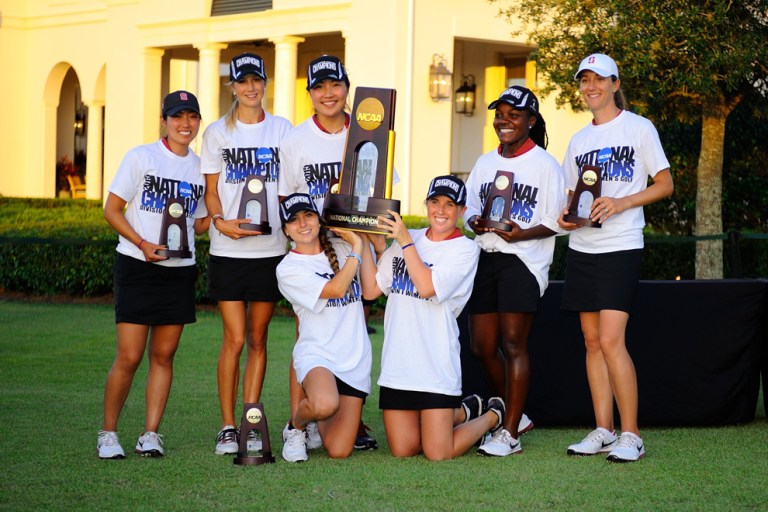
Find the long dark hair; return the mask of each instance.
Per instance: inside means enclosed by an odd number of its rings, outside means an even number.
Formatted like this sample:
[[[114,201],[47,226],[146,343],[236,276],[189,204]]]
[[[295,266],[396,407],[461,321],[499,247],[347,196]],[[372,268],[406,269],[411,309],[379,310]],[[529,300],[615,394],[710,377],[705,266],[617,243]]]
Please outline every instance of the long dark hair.
[[[535,116],[537,120],[534,126],[530,129],[529,134],[529,138],[536,144],[544,149],[546,149],[548,145],[548,136],[546,128],[546,124],[543,117],[540,113],[534,114],[529,111],[531,116]]]

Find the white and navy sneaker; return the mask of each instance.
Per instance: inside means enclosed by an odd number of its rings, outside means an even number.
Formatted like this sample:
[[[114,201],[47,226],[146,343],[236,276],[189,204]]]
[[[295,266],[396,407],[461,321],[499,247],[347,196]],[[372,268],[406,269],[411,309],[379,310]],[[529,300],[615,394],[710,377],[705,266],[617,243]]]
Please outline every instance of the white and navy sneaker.
[[[500,428],[494,433],[489,441],[481,445],[478,449],[478,453],[488,456],[497,456],[501,457],[521,453],[522,449],[521,442],[517,439],[513,438],[511,434],[504,428]]]
[[[606,460],[613,462],[623,463],[628,462],[634,462],[645,456],[644,444],[642,438],[631,432],[622,432],[618,439],[617,445],[609,454]]]
[[[287,430],[287,433],[282,450],[282,457],[289,462],[302,462],[308,460],[306,441],[307,436],[305,431],[295,428]]]
[[[259,432],[255,430],[249,430],[247,437],[247,449],[249,452],[262,451],[262,443],[261,436]]]
[[[238,443],[239,434],[236,428],[231,425],[225,425],[217,436],[217,442],[215,450],[215,455],[221,455],[236,454],[239,449]]]
[[[162,436],[161,436],[154,432],[149,431],[141,435],[138,439],[134,452],[144,457],[160,457],[164,455]]]
[[[611,452],[617,445],[618,438],[615,433],[603,428],[599,427],[587,435],[581,442],[570,445],[567,450],[568,455],[578,456],[593,455],[599,453]]]
[[[461,406],[465,414],[464,424],[482,415],[484,406],[483,400],[478,394],[473,394],[462,399]]]
[[[124,451],[119,442],[117,432],[100,430],[98,433],[97,442],[97,449],[99,458],[104,459],[124,459],[125,457]]]
[[[307,423],[305,430],[307,435],[306,446],[309,450],[320,448],[322,447],[322,440],[319,433],[318,427],[316,422],[312,421]]]

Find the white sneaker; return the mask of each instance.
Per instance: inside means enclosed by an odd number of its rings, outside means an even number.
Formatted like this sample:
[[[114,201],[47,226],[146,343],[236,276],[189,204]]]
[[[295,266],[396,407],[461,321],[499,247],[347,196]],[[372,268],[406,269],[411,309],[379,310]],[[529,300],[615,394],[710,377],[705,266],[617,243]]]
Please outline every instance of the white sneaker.
[[[523,452],[520,441],[512,437],[510,433],[504,428],[499,428],[493,435],[489,441],[481,445],[478,449],[479,454],[491,456],[506,456]]]
[[[320,436],[317,424],[315,421],[307,423],[306,427],[307,441],[306,445],[307,449],[316,449],[322,447],[322,440]]]
[[[247,437],[247,449],[249,452],[262,451],[262,443],[261,436],[259,432],[255,430],[249,430]]]
[[[518,436],[521,436],[529,431],[534,428],[534,424],[527,415],[523,413],[520,421],[518,427]]]
[[[113,431],[105,431],[101,430],[98,432],[97,443],[97,449],[99,458],[104,459],[121,459],[125,458],[124,451],[119,442],[117,433]]]
[[[217,435],[217,442],[215,450],[216,455],[236,454],[239,450],[238,441],[239,436],[236,428],[231,425],[225,425]]]
[[[643,440],[638,436],[631,432],[623,432],[618,439],[617,446],[607,455],[607,460],[613,462],[633,462],[645,456],[645,452]]]
[[[282,451],[282,457],[289,462],[300,462],[308,460],[306,441],[306,431],[295,428],[289,430],[288,430]]]
[[[164,455],[162,436],[150,431],[151,432],[146,432],[139,437],[135,449],[135,453],[145,457],[159,457]]]
[[[610,452],[617,444],[617,437],[615,433],[603,428],[599,427],[587,435],[581,442],[570,445],[567,450],[568,455],[582,456],[585,455],[592,455],[599,453]]]

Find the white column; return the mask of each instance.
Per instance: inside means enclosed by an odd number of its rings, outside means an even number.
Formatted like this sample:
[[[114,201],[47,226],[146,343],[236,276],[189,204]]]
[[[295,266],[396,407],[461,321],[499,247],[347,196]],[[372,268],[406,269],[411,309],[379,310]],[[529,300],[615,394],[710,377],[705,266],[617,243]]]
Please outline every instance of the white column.
[[[202,119],[200,130],[200,137],[206,126],[220,117],[219,111],[221,82],[219,71],[220,65],[220,55],[222,50],[227,48],[228,45],[223,43],[202,43],[194,45],[199,51],[199,80],[197,97],[200,104]]]
[[[89,199],[102,199],[106,197],[106,190],[103,189],[102,177],[103,157],[103,143],[102,139],[103,127],[103,115],[104,101],[86,101],[85,103],[88,109],[87,118],[87,134],[86,173],[85,177],[86,189],[86,197]]]
[[[144,108],[143,143],[148,143],[159,138],[160,122],[160,111],[162,100],[162,57],[164,53],[163,49],[147,47],[143,49],[144,65],[144,79],[143,83],[144,89]]]
[[[297,48],[300,43],[305,42],[304,38],[293,36],[287,36],[271,40],[275,45],[275,58],[274,97],[272,114],[281,116],[296,124],[295,115],[295,105],[297,70]]]

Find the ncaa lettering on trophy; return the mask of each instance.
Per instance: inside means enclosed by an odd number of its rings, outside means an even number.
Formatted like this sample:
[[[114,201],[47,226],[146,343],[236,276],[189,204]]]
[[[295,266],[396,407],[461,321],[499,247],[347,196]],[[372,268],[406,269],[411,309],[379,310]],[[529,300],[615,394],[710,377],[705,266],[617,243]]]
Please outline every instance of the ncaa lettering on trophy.
[[[386,210],[400,212],[400,201],[391,199],[392,190],[395,132],[393,132],[396,90],[365,87],[357,87],[352,117],[348,133],[341,173],[338,183],[334,184],[324,203],[323,216],[328,226],[344,229],[382,234],[388,233],[379,227],[377,217],[381,216],[394,219]]]

